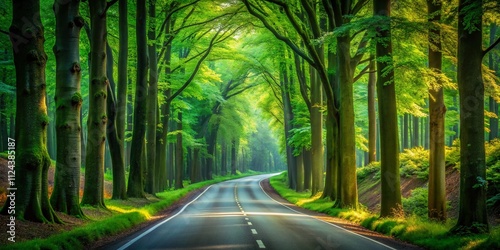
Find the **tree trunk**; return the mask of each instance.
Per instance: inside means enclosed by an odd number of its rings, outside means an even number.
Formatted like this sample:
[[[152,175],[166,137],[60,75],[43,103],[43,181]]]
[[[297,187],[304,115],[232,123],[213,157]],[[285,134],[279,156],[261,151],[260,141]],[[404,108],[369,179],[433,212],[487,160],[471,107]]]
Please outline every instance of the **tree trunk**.
[[[419,126],[419,122],[420,118],[416,116],[413,116],[412,125],[412,148],[421,146],[420,145],[420,139],[419,130],[420,132]]]
[[[369,132],[368,139],[368,163],[376,161],[376,148],[377,134],[376,111],[376,103],[375,99],[376,91],[376,82],[375,61],[373,60],[370,61],[369,69],[370,73],[369,72],[368,87],[368,128]]]
[[[288,141],[291,136],[290,132],[293,127],[292,122],[294,118],[291,101],[291,88],[287,72],[286,71],[286,62],[280,62],[280,74],[281,96],[283,104],[284,122],[286,144],[285,146],[287,163],[288,175],[288,185],[290,189],[295,189],[297,184],[296,171],[295,169],[296,165],[296,158],[293,154],[294,148],[290,145]],[[282,61],[286,58],[283,56]]]
[[[458,222],[452,231],[456,233],[483,233],[489,231],[488,220],[486,210],[486,175],[484,137],[484,84],[482,78],[482,26],[481,15],[474,15],[473,19],[469,21],[473,28],[467,28],[466,20],[471,17],[469,13],[482,13],[482,1],[473,1],[459,0],[458,37],[458,80],[460,112],[460,197]]]
[[[238,144],[236,140],[237,139],[233,139],[231,143],[231,175],[236,175],[236,171],[237,167],[236,166],[237,158]]]
[[[146,0],[137,0],[136,25],[137,29],[136,33],[137,45],[137,76],[135,100],[134,111],[134,121],[132,142],[130,160],[130,170],[127,194],[130,197],[136,197],[143,198],[144,196],[143,173],[144,167],[141,163],[141,159],[143,152],[143,147],[145,136],[146,125],[147,93],[148,92],[147,79],[148,57],[146,33]]]
[[[227,151],[227,146],[225,142],[221,142],[221,171],[222,175],[226,175],[227,173],[227,164],[228,160]]]
[[[351,36],[339,36],[337,40],[338,69],[340,90],[340,124],[339,144],[340,154],[340,163],[338,175],[341,187],[340,192],[338,205],[342,208],[351,208],[356,209],[358,206],[358,197],[356,171],[356,152],[354,114],[353,79],[353,70],[351,67],[350,44]]]
[[[36,0],[30,1],[12,1],[13,15],[10,31],[10,38],[13,46],[16,77],[16,127],[15,140],[8,140],[8,150],[15,150],[15,154],[9,154],[11,160],[15,160],[16,180],[15,185],[8,187],[7,192],[15,192],[15,197],[8,197],[1,212],[20,219],[41,222],[59,222],[48,200],[47,187],[47,172],[51,163],[46,146],[47,127],[49,120],[47,114],[47,107],[45,103],[46,93],[45,70],[47,56],[44,50],[44,36],[42,23],[40,19],[40,2]],[[9,201],[15,199],[15,210],[9,207]],[[33,22],[25,23],[26,16],[33,18]],[[9,188],[18,188],[13,191]]]
[[[405,113],[403,117],[403,146],[402,151],[404,151],[404,149],[408,149],[410,144],[409,139],[409,122],[410,122],[409,118],[409,114]]]
[[[155,31],[156,27],[155,23],[156,15],[156,0],[149,0],[149,16],[150,26],[148,30],[148,37],[151,42],[149,46],[149,64],[150,68],[149,75],[149,83],[147,103],[147,130],[146,139],[147,143],[146,148],[148,165],[147,166],[147,171],[146,192],[153,194],[159,191],[156,185],[156,162],[156,134],[157,122],[156,117],[158,101],[158,68],[156,52],[156,43],[155,45],[156,33]]]
[[[379,112],[381,153],[381,217],[394,215],[401,206],[400,176],[399,173],[399,146],[396,101],[392,53],[391,31],[390,24],[390,0],[382,0],[373,2],[374,15],[384,19],[378,24],[376,38],[382,39],[386,42],[376,44],[377,65],[377,88]],[[384,60],[380,60],[383,56]]]
[[[183,182],[182,184],[183,178],[183,154],[182,135],[183,131],[181,130],[183,129],[182,122],[182,113],[180,110],[178,113],[178,121],[179,119],[177,126],[178,133],[177,134],[176,153],[175,160],[176,160],[175,167],[175,189],[178,189],[183,188]]]
[[[54,7],[56,19],[56,41],[53,49],[56,59],[56,113],[57,151],[56,168],[54,180],[54,189],[51,198],[51,204],[54,210],[78,217],[84,216],[79,204],[81,151],[81,131],[80,111],[82,103],[82,99],[80,91],[81,79],[81,73],[79,49],[79,43],[80,31],[83,25],[83,20],[79,13],[79,1],[68,1],[61,3],[55,0]]]
[[[319,192],[321,192],[323,188],[323,150],[322,137],[323,117],[321,109],[322,104],[323,100],[322,87],[318,74],[315,69],[313,71],[311,81],[311,104],[312,104],[310,117],[311,125],[311,168],[312,172],[311,195],[313,196]]]
[[[107,93],[107,106],[108,122],[106,132],[108,140],[108,146],[109,150],[107,153],[111,158],[113,181],[113,192],[112,199],[126,199],[126,192],[124,150],[123,141],[119,139],[116,125],[117,115],[117,110],[114,90],[115,88],[115,84],[113,76],[113,57],[111,48],[107,43],[107,74],[109,81],[109,85]]]
[[[303,192],[304,190],[304,170],[303,153],[303,149],[302,151],[296,158],[296,168],[295,166],[296,171],[297,183],[296,188],[296,192]]]
[[[91,57],[89,96],[89,109],[87,125],[88,132],[87,141],[87,149],[85,175],[85,184],[82,204],[85,204],[97,207],[105,207],[104,200],[104,166],[106,131],[107,118],[106,113],[106,106],[107,90],[109,82],[106,76],[106,47],[107,39],[106,8],[107,4],[106,0],[89,1],[91,24],[91,33],[90,37],[91,47]]]
[[[446,108],[444,102],[442,83],[436,78],[437,87],[433,87],[429,89],[429,107],[430,129],[430,143],[428,195],[428,216],[429,218],[445,222],[447,217],[446,212],[446,193],[445,170],[445,116]],[[441,74],[442,64],[441,41],[441,31],[438,27],[441,17],[441,3],[433,0],[427,0],[429,20],[434,27],[429,29],[429,51],[428,53],[429,67],[434,73]]]

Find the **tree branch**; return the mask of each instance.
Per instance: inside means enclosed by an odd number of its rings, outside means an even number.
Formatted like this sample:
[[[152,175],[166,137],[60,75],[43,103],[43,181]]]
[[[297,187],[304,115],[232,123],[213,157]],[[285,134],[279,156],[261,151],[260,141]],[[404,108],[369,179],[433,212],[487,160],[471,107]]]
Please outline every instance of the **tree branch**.
[[[293,50],[303,58],[310,64],[314,67],[316,65],[314,61],[307,55],[301,50],[288,38],[280,34],[263,16],[253,10],[250,5],[248,1],[249,0],[243,0],[243,1],[249,12],[251,14],[260,20],[264,25],[277,39],[282,41],[284,42]]]
[[[500,38],[497,39],[497,40],[486,49],[483,51],[482,56],[483,57],[494,48],[500,43]]]
[[[0,33],[2,33],[9,36],[11,34],[8,32],[0,29]]]
[[[359,74],[354,77],[352,82],[354,83],[361,78],[362,75],[366,73],[370,73],[367,71],[369,68],[369,64],[367,65],[363,68]]]

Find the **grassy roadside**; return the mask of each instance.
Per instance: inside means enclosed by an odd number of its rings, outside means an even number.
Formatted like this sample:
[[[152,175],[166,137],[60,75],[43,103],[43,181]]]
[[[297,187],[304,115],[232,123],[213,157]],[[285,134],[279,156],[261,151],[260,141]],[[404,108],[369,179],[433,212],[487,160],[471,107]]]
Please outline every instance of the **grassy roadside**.
[[[38,239],[0,246],[0,249],[87,249],[92,243],[105,237],[111,236],[133,227],[150,219],[161,211],[167,208],[175,202],[182,198],[192,191],[223,181],[259,174],[256,172],[249,172],[232,176],[216,176],[213,180],[187,185],[182,189],[165,191],[157,194],[158,201],[143,206],[139,206],[140,203],[127,201],[113,200],[106,200],[106,205],[109,210],[106,216],[95,217],[88,215],[92,221],[84,225],[74,228],[73,230],[53,235],[44,239]],[[95,208],[87,207],[83,207],[84,211],[91,212]]]
[[[392,236],[401,240],[430,249],[500,249],[500,227],[492,228],[491,233],[487,234],[462,236],[452,235],[448,234],[449,229],[453,226],[454,222],[450,220],[445,224],[436,223],[414,215],[410,216],[405,216],[403,212],[396,218],[382,218],[365,210],[353,210],[332,208],[333,202],[329,200],[319,198],[320,196],[311,197],[310,192],[299,193],[287,188],[286,173],[270,178],[271,186],[284,198],[297,205],[307,209],[324,213],[333,216],[342,218],[356,223],[368,229]]]

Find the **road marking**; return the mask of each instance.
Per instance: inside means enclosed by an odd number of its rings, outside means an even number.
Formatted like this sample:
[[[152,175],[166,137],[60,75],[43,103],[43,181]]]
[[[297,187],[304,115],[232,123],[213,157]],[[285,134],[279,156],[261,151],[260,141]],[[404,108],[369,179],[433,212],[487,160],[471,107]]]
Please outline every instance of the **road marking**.
[[[262,186],[262,181],[268,178],[270,177],[267,177],[267,178],[263,178],[259,181],[259,185],[262,191],[268,198],[286,208],[296,213],[301,214],[314,219],[332,226],[343,230],[360,237],[378,244],[385,247],[389,249],[396,250],[396,249],[387,245],[370,238],[367,237],[356,233],[339,226],[335,224],[324,221],[319,219],[315,217],[301,212],[293,209],[282,203],[274,199],[265,192]]]
[[[252,234],[257,235],[258,234],[256,230],[255,229],[251,229],[252,233]]]
[[[172,216],[162,221],[149,229],[133,239],[128,242],[119,248],[117,249],[119,250],[123,250],[127,248],[146,235],[150,233],[163,224],[167,222],[176,217],[184,211],[188,206],[194,202],[199,198],[213,186],[211,185],[208,187],[200,194],[194,199],[190,202],[185,205],[181,210]]]
[[[248,222],[247,221],[248,225],[253,225],[252,222]]]
[[[259,248],[263,249],[266,248],[263,242],[261,241],[263,240],[256,240],[257,244],[258,244]]]
[[[249,218],[245,218],[245,220],[249,220]]]

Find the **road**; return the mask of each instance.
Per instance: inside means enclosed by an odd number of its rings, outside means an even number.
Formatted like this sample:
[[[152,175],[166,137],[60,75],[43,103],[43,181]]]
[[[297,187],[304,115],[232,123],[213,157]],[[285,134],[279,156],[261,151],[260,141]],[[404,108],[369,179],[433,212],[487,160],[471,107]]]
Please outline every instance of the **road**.
[[[272,175],[260,175],[215,184],[211,186],[172,216],[152,226],[105,247],[107,249],[200,249],[296,249],[300,250],[315,249],[394,249],[379,242],[351,232],[339,227],[294,210],[274,200],[263,191],[260,182]]]

